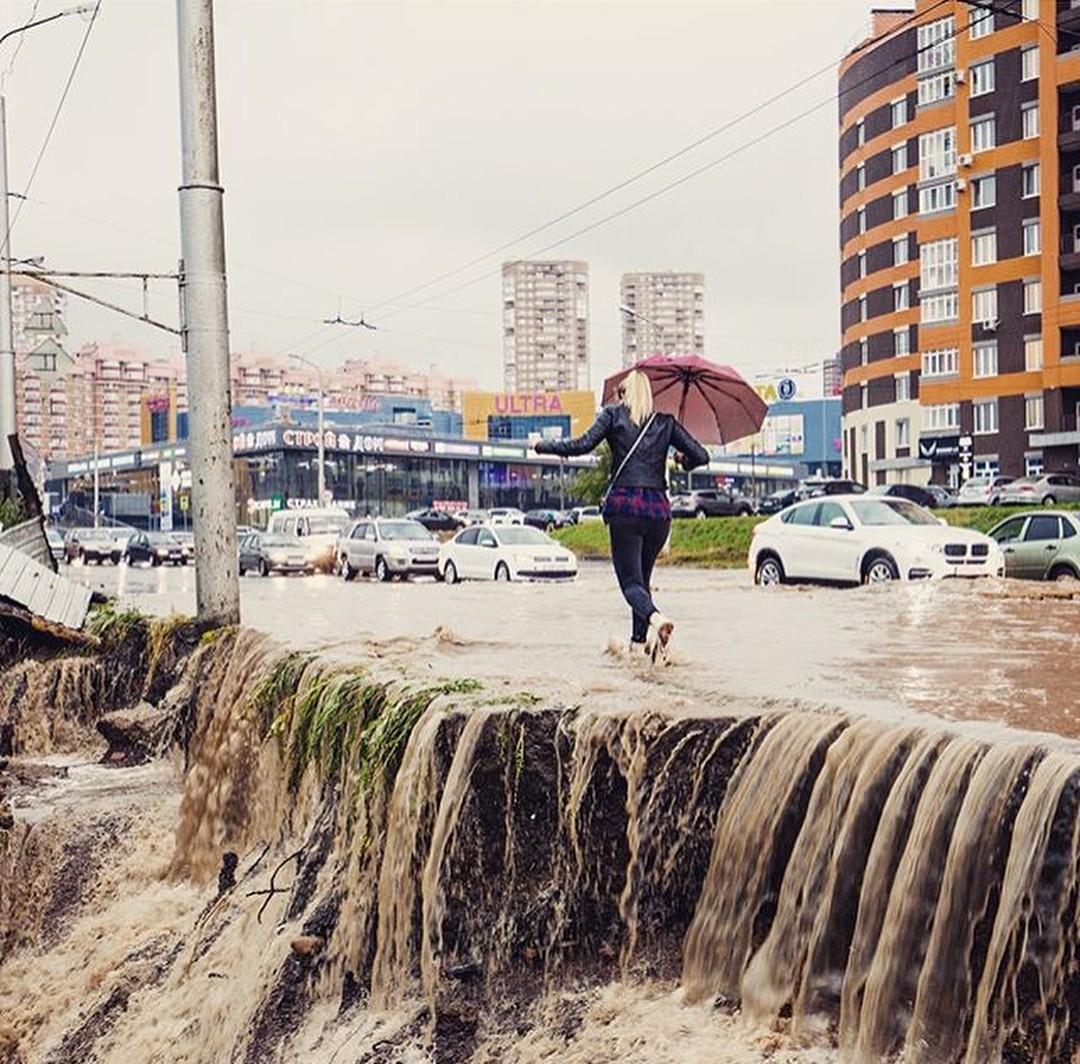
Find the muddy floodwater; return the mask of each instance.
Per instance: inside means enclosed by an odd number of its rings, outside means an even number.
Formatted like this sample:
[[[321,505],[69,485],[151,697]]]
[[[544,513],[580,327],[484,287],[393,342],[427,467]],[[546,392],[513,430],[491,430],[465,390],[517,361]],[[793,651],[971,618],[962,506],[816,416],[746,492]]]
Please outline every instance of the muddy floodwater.
[[[868,588],[754,588],[745,572],[659,569],[655,599],[676,622],[671,665],[651,668],[627,660],[627,613],[607,564],[587,564],[572,584],[528,584],[344,581],[327,576],[242,579],[243,628],[203,634],[186,624],[136,622],[97,655],[11,665],[0,688],[0,712],[17,756],[0,765],[0,796],[11,821],[0,846],[0,1064],[217,1064],[504,1064],[879,1064],[1074,1064],[1080,1057],[1080,923],[1075,885],[1080,871],[1080,676],[1072,661],[1080,624],[1080,586],[961,580]],[[195,612],[193,570],[78,566],[66,571],[146,614],[167,617]],[[110,769],[93,725],[113,708],[134,705],[162,728],[155,760]]]
[[[621,655],[628,634],[625,608],[607,564],[586,562],[577,581],[560,585],[471,583],[446,586],[427,579],[387,584],[362,579],[348,585],[329,576],[242,579],[243,623],[266,631],[286,643],[344,657],[377,654],[408,659],[442,674],[497,678],[533,691],[567,697],[583,691],[600,699],[652,698],[696,708],[741,697],[826,706],[897,720],[925,714],[952,721],[977,721],[1080,740],[1080,671],[1074,663],[1080,628],[1080,588],[1010,580],[953,580],[867,588],[787,587],[766,591],[753,587],[746,571],[660,568],[654,576],[656,602],[678,623],[671,667],[647,673],[628,669]],[[190,569],[75,568],[69,571],[149,613],[193,612],[196,578]]]

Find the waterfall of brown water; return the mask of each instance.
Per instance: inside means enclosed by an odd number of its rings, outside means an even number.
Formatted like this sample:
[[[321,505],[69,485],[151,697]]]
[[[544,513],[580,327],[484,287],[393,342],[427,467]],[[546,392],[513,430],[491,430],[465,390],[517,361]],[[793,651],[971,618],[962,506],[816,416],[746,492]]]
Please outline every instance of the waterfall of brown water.
[[[683,978],[690,1001],[718,994],[735,1001],[740,997],[743,972],[771,925],[784,868],[802,823],[811,788],[828,747],[845,725],[836,717],[796,715],[777,719],[742,763],[731,784],[717,826],[712,859],[693,922],[686,938]]]
[[[66,657],[43,663],[28,661],[0,673],[0,723],[13,725],[13,753],[39,755],[78,745],[85,737],[85,730],[102,711],[106,683],[102,663],[90,657]]]
[[[1076,925],[1080,759],[1031,742],[991,743],[952,733],[811,712],[742,717],[635,710],[527,708],[340,670],[301,654],[283,671],[280,647],[242,630],[199,648],[170,699],[189,705],[189,760],[169,880],[159,838],[157,863],[133,878],[169,912],[167,935],[149,915],[128,929],[118,888],[131,870],[100,868],[73,903],[66,957],[96,941],[94,965],[76,970],[46,1034],[35,1034],[65,975],[55,963],[13,1028],[40,1061],[79,1059],[127,1064],[133,1047],[158,1062],[330,1060],[400,1059],[479,1060],[639,1060],[650,1035],[619,1002],[667,1026],[654,1060],[738,1060],[737,1051],[717,1043],[734,1030],[711,999],[738,1003],[758,1034],[774,1027],[821,1046],[815,1060],[881,1061],[900,1053],[911,1064],[1066,1064],[1080,1047],[1080,987]],[[227,848],[243,853],[240,885],[215,899],[175,879],[206,883]],[[27,916],[27,941],[38,941],[50,885],[42,882]],[[67,844],[60,818],[38,840],[54,856]],[[697,1024],[693,1051],[681,1058],[680,1026]],[[376,1047],[389,1029],[401,1053]],[[27,971],[35,959],[20,947],[15,960]],[[175,808],[159,807],[155,832]]]

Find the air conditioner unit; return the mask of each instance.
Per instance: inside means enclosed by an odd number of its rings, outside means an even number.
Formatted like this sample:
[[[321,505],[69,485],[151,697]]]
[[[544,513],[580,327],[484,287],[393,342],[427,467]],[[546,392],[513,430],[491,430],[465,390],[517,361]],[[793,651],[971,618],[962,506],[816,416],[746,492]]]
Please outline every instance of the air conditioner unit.
[[[986,321],[979,323],[984,331],[989,332],[995,332],[1000,322],[1000,319],[992,321]]]
[[[955,187],[957,192],[964,192],[967,188],[967,181],[962,178],[958,178],[955,183]]]
[[[1073,348],[1073,352],[1074,357],[1080,357],[1080,341],[1075,341]]]
[[[958,84],[963,84],[966,79],[966,71],[962,68],[955,69],[955,82]]]
[[[957,161],[960,166],[971,166],[973,163],[973,153],[962,153],[957,156]]]

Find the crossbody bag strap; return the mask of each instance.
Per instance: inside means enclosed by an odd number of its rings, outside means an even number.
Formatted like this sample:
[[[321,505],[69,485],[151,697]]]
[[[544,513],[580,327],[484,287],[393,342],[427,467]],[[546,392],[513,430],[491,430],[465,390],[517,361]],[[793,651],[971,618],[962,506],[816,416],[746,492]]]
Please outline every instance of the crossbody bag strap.
[[[648,430],[656,416],[655,412],[650,415],[638,436],[633,443],[609,482],[607,489],[604,494],[605,498],[610,492],[616,481],[623,471],[634,451]]]

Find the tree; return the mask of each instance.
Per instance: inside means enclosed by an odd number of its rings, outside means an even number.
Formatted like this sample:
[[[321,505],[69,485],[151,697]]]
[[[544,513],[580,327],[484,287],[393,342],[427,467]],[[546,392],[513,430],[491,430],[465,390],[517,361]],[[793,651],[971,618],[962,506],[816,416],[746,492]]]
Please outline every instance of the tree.
[[[588,505],[598,505],[607,489],[611,475],[611,453],[606,441],[597,450],[599,461],[593,468],[576,474],[570,486],[570,495]]]

